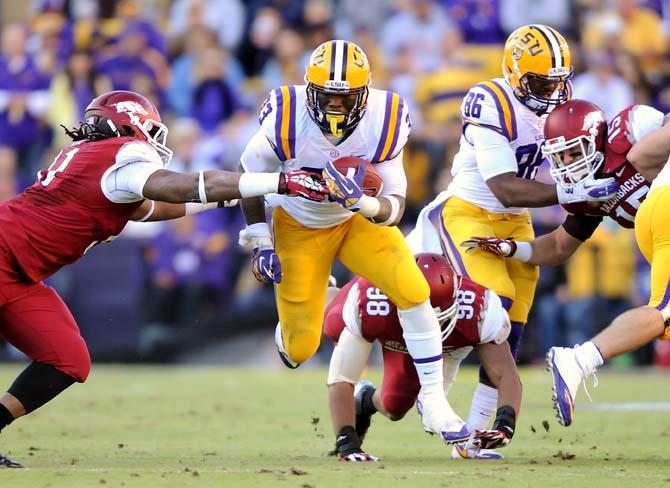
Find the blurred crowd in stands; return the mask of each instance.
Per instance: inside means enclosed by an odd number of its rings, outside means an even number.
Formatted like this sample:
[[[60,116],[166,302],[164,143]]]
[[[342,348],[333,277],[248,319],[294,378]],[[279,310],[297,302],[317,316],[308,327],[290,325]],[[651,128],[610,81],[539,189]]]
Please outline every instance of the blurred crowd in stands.
[[[547,23],[568,37],[575,62],[574,96],[598,103],[609,117],[631,103],[650,104],[665,112],[670,111],[670,59],[669,52],[670,7],[660,0],[118,0],[30,0],[26,2],[2,2],[0,69],[0,199],[5,200],[33,182],[35,170],[48,165],[67,139],[60,125],[75,127],[92,96],[111,89],[138,90],[156,103],[170,128],[168,142],[175,154],[171,169],[189,171],[212,168],[236,170],[243,147],[257,128],[257,109],[269,90],[281,84],[301,84],[308,55],[319,43],[335,37],[357,41],[371,60],[374,87],[395,90],[409,102],[413,118],[413,130],[404,160],[409,181],[408,208],[402,225],[410,227],[422,206],[449,183],[451,159],[459,147],[461,99],[470,86],[484,79],[500,76],[501,45],[510,31],[525,23]],[[175,332],[173,342],[187,344],[186,338],[211,336],[223,320],[227,334],[262,326],[272,335],[274,318],[272,289],[259,287],[248,272],[248,259],[237,245],[237,234],[244,222],[239,208],[210,212],[166,224],[130,225],[121,238],[133,241],[142,257],[136,288],[141,291],[138,343],[150,345]],[[551,345],[574,344],[593,334],[623,310],[647,301],[647,266],[637,254],[633,234],[614,225],[603,225],[566,267],[543,268],[527,340],[522,353],[526,361],[536,360]],[[538,235],[564,221],[559,207],[533,212]],[[121,247],[113,243],[91,260],[108,258]],[[97,324],[81,324],[91,344]],[[267,310],[264,324],[247,310]],[[77,293],[116,295],[101,288]],[[336,275],[343,281],[347,274],[338,268]],[[56,276],[56,285],[71,281]],[[93,307],[96,298],[81,301]]]

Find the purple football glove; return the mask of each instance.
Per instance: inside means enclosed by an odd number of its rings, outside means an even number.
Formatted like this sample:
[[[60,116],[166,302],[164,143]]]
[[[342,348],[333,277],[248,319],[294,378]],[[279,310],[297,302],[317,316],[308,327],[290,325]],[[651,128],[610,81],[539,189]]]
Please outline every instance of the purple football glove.
[[[257,247],[253,249],[252,264],[252,271],[255,278],[262,283],[271,284],[277,284],[281,282],[282,277],[280,261],[278,256],[273,248],[259,248]]]
[[[620,186],[618,182],[612,177],[599,179],[589,178],[571,187],[564,187],[558,183],[557,190],[558,200],[560,204],[566,204],[583,202],[587,201],[596,202],[606,201],[615,196]]]
[[[331,162],[328,162],[323,171],[323,176],[329,191],[329,199],[338,203],[348,209],[355,206],[356,204],[363,195],[363,182],[365,175],[365,166],[359,166],[351,176],[346,176],[339,172]]]

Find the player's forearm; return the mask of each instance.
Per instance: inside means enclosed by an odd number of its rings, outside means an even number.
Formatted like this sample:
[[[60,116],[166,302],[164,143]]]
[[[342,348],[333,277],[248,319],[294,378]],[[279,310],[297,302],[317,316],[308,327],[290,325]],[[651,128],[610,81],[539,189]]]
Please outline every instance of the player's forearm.
[[[517,177],[514,173],[505,173],[489,179],[486,182],[489,187],[498,200],[506,207],[529,207],[533,208],[549,206],[559,203],[555,185],[550,185]]]
[[[627,155],[627,159],[644,178],[651,183],[658,173],[666,164],[670,155],[670,124],[667,124],[646,136],[632,147]]]
[[[265,206],[264,201],[262,197],[257,197],[253,198],[246,198],[241,201],[241,206],[247,225],[250,225],[266,221]]]
[[[197,201],[204,203],[211,202],[222,202],[239,198],[253,197],[278,191],[279,179],[279,173],[246,173],[242,174],[223,171],[206,171],[194,174],[183,174],[165,170],[159,170],[148,177],[143,189],[143,196],[151,200],[172,203],[183,203]]]
[[[405,203],[405,198],[395,195],[379,197],[363,197],[364,199],[375,200],[370,210],[364,207],[361,208],[361,214],[368,218],[373,222],[382,225],[386,225],[390,226],[397,225],[400,221],[404,213]]]
[[[522,387],[514,359],[512,355],[508,344],[505,342],[501,344],[489,343],[477,345],[477,352],[481,362],[493,386],[498,389],[498,407],[508,405],[514,407],[516,414],[519,414],[522,392]]]
[[[352,384],[345,382],[337,382],[328,386],[329,404],[330,415],[334,433],[337,435],[343,427],[348,426],[355,427],[355,405],[353,393],[354,388]]]

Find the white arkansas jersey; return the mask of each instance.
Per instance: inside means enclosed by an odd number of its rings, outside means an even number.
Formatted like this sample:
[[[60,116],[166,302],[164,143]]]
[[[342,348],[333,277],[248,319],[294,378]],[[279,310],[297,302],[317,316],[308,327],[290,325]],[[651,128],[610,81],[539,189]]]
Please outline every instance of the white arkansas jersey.
[[[241,159],[245,171],[273,172],[280,168],[284,171],[306,168],[323,169],[328,162],[344,156],[358,156],[376,164],[383,180],[383,195],[405,195],[406,183],[403,172],[395,170],[392,178],[383,168],[398,165],[402,168],[402,152],[410,131],[411,123],[407,105],[398,94],[370,88],[366,111],[356,128],[346,139],[337,145],[330,142],[310,117],[306,96],[306,85],[283,86],[272,91],[261,107],[259,118],[261,129],[247,145]],[[281,206],[296,220],[308,227],[325,228],[339,224],[350,218],[354,214],[335,202],[316,202],[300,197],[289,197],[282,195],[271,195],[265,199],[273,206]]]
[[[522,214],[526,209],[504,207],[493,194],[487,185],[477,163],[474,147],[466,136],[466,130],[469,124],[490,129],[501,134],[508,140],[516,158],[516,176],[526,179],[533,180],[543,160],[540,148],[543,141],[543,128],[546,117],[538,117],[514,96],[512,90],[503,78],[497,78],[477,84],[471,88],[465,97],[461,106],[463,125],[459,151],[454,158],[452,169],[453,180],[448,189],[451,194],[491,212]],[[502,168],[499,174],[510,170]]]

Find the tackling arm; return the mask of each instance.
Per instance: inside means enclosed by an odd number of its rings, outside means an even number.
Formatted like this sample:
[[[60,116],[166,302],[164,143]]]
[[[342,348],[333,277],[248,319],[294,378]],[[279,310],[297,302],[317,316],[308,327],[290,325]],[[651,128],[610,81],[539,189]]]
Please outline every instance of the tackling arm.
[[[651,133],[635,144],[633,146],[628,153],[626,158],[635,168],[648,182],[652,182],[660,171],[665,165],[670,154],[670,124],[668,124],[670,114],[665,116],[664,121],[664,126]]]
[[[518,416],[520,408],[522,393],[522,387],[515,362],[507,342],[496,344],[493,341],[488,343],[478,344],[475,348],[482,365],[494,386],[498,389],[498,408],[507,405],[513,407]]]

